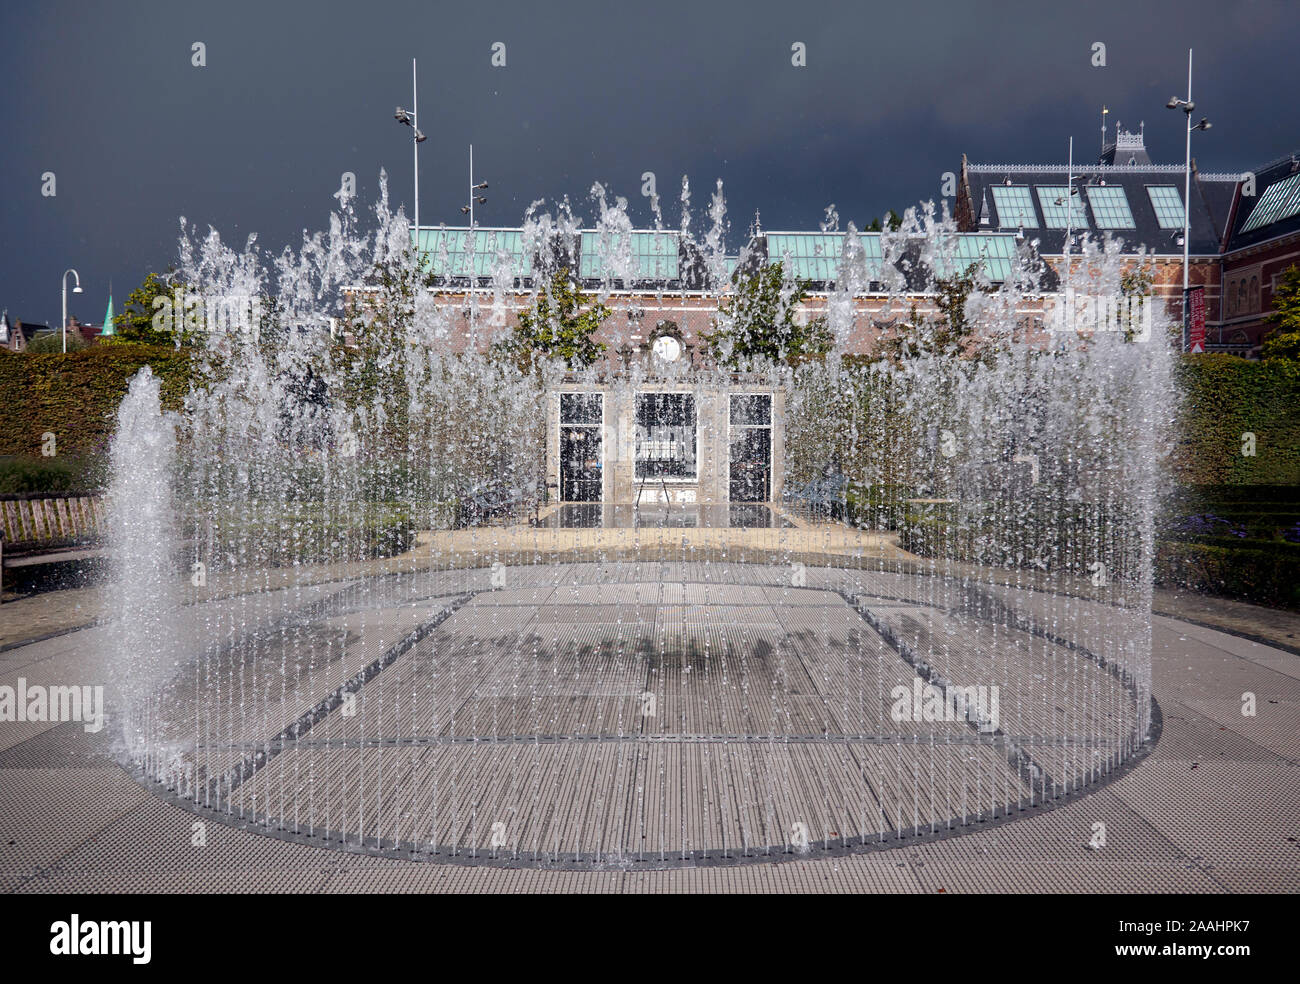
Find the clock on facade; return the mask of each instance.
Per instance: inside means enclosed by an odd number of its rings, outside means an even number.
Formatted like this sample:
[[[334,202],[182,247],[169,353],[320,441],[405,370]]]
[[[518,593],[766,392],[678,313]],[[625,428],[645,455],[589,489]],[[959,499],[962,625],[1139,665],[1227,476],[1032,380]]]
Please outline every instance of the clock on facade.
[[[652,350],[656,357],[667,362],[674,362],[681,356],[682,350],[680,341],[676,337],[665,334],[659,336],[653,341]]]

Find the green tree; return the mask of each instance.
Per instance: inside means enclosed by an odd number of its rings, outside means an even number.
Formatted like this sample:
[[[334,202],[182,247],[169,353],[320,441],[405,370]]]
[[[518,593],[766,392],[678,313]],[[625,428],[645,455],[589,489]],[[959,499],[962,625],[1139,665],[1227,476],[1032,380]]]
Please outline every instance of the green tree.
[[[520,313],[513,335],[503,346],[507,353],[514,356],[523,370],[529,368],[537,357],[562,359],[569,367],[580,368],[589,366],[600,358],[608,346],[592,337],[611,312],[604,304],[592,301],[582,290],[567,268],[561,268],[553,274],[546,289],[539,293],[532,307]]]
[[[354,408],[383,407],[388,417],[387,434],[381,435],[386,441],[406,432],[410,393],[405,361],[406,347],[412,343],[416,298],[420,287],[432,285],[432,275],[423,273],[417,268],[414,251],[410,250],[376,264],[365,278],[365,289],[356,300],[349,318],[354,345],[337,346],[332,350],[346,382],[343,389],[345,403]]]
[[[798,306],[808,298],[809,281],[787,280],[783,262],[776,262],[760,268],[753,275],[738,274],[734,280],[735,290],[723,300],[712,332],[701,332],[701,340],[709,357],[719,364],[734,369],[765,360],[794,362],[824,354],[831,349],[833,340],[825,318],[819,317],[801,325],[796,318]]]
[[[1137,297],[1142,298],[1150,298],[1153,278],[1150,268],[1138,267],[1125,272],[1121,277],[1120,285],[1122,296],[1126,299]],[[1139,327],[1131,323],[1127,305],[1123,313],[1125,339],[1132,342],[1139,332]]]
[[[883,222],[879,217],[875,217],[869,225],[867,225],[863,231],[870,232],[881,232],[885,227],[894,232],[902,226],[902,218],[891,209],[886,212]]]
[[[59,331],[55,331],[35,337],[27,346],[25,352],[32,354],[61,353],[63,349],[63,340],[62,335]],[[77,330],[67,331],[66,344],[68,352],[79,351],[87,347],[87,343]]]
[[[176,343],[171,318],[159,322],[159,327],[155,327],[155,318],[161,309],[172,313],[174,284],[173,274],[170,270],[165,276],[150,272],[141,285],[130,293],[121,313],[113,319],[115,331],[113,338],[118,341],[168,345]],[[166,309],[155,305],[155,298],[164,298]],[[185,290],[182,286],[182,299]]]
[[[977,266],[972,264],[961,273],[935,279],[937,317],[921,318],[913,304],[909,323],[898,325],[892,333],[881,339],[878,349],[879,355],[891,361],[898,362],[911,358],[930,355],[959,356],[970,354],[970,344],[974,331],[967,314],[967,301],[974,290]]]
[[[1294,265],[1286,271],[1273,294],[1273,311],[1267,318],[1275,327],[1262,345],[1261,354],[1262,359],[1281,359],[1300,360],[1300,265]]]

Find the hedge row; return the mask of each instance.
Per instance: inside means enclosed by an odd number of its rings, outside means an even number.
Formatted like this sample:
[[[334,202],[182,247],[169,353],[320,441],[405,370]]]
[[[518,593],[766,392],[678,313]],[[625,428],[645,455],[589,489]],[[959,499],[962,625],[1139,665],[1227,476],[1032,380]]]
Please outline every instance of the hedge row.
[[[118,343],[94,345],[79,352],[29,355],[0,349],[0,406],[6,407],[6,420],[0,428],[0,455],[41,456],[46,433],[54,434],[56,456],[100,455],[106,450],[119,404],[127,390],[129,379],[145,364],[162,380],[162,399],[168,409],[178,408],[191,381],[191,357],[188,351],[165,347]]]
[[[1190,484],[1300,486],[1300,363],[1283,360],[1253,362],[1226,355],[1181,357],[1175,371],[1185,396],[1180,417],[1180,436],[1171,463],[1178,481]],[[0,431],[0,455],[40,455],[43,434],[55,433],[59,454],[95,454],[105,447],[116,409],[132,375],[147,363],[162,380],[164,403],[171,408],[178,407],[191,379],[191,353],[169,347],[117,343],[94,345],[80,352],[30,355],[0,350],[0,405],[14,410]],[[1243,454],[1243,433],[1255,434],[1254,455]]]
[[[1218,535],[1190,535],[1167,539],[1170,542],[1191,543],[1217,547],[1225,549],[1263,552],[1285,557],[1293,557],[1300,561],[1300,544],[1281,540],[1252,539]]]
[[[1250,540],[1235,546],[1222,546],[1196,542],[1174,541],[1157,541],[1154,574],[1156,584],[1237,598],[1255,603],[1300,610],[1300,548],[1289,552],[1278,549],[1250,549]]]
[[[1264,506],[1291,509],[1300,508],[1300,485],[1240,484],[1180,484],[1176,495],[1185,501],[1221,506],[1239,505],[1253,507]],[[1300,414],[1300,406],[1295,411]]]
[[[99,460],[73,456],[56,457],[0,456],[0,494],[21,493],[42,493],[82,491],[99,487],[103,479]]]
[[[1181,357],[1175,371],[1184,396],[1179,423],[1180,434],[1171,461],[1177,481],[1190,484],[1300,486],[1300,362],[1282,359],[1256,363],[1225,354]],[[1254,434],[1254,455],[1249,453],[1247,434]]]
[[[1057,520],[1031,520],[1015,523],[999,523],[989,519],[963,523],[909,514],[900,528],[900,543],[907,551],[921,556],[1008,568],[1020,568],[1054,571],[1067,570],[1086,576],[1092,563],[1100,561],[1105,564],[1110,576],[1117,579],[1136,577],[1140,558],[1137,541],[1121,522],[1107,522],[1099,511],[1090,519],[1064,509]]]
[[[1260,604],[1300,610],[1300,545],[1219,537],[1205,537],[1192,540],[1157,540],[1153,574],[1156,585],[1236,598]],[[1033,537],[1021,537],[1018,544],[965,527],[912,518],[902,526],[901,544],[907,551],[923,556],[1015,568],[1035,567]],[[1065,549],[1050,536],[1042,538],[1042,552],[1036,555],[1052,570],[1069,569],[1084,577],[1097,549],[1074,544]],[[1137,572],[1124,570],[1125,563],[1136,562],[1136,556],[1102,548],[1111,577],[1131,576]]]
[[[312,504],[290,503],[246,503],[218,505],[192,513],[181,521],[181,538],[194,544],[196,557],[213,568],[284,566],[307,563],[360,561],[400,554],[412,548],[423,521],[417,522],[410,508],[401,504],[355,504],[347,508],[329,509]]]

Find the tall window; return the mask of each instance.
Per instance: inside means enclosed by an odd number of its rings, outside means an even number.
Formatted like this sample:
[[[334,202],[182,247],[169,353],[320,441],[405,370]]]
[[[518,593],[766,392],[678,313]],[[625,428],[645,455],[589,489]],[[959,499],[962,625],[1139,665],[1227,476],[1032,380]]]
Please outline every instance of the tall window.
[[[603,420],[603,398],[601,393],[561,393],[560,398],[560,424],[565,425],[600,425]]]
[[[602,498],[603,482],[603,395],[599,393],[561,393],[560,398],[559,433],[560,497],[563,502],[598,501]]]
[[[635,475],[637,479],[667,478],[692,479],[697,478],[696,415],[694,395],[689,393],[669,393],[655,392],[636,394],[636,442]]]

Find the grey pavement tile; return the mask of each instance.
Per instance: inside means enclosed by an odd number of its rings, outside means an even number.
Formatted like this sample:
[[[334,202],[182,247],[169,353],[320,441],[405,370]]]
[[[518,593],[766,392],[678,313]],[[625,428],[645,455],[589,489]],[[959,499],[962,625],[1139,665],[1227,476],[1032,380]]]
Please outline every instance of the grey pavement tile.
[[[1193,763],[1181,760],[1150,761],[1110,786],[1112,792],[1194,860],[1217,864],[1257,864],[1267,866],[1300,867],[1300,766],[1251,762],[1215,762]]]
[[[806,823],[813,840],[879,830],[883,815],[938,822],[970,799],[1015,800],[1024,790],[1004,751],[967,742],[844,742],[843,734],[879,732],[885,724],[881,694],[845,684],[855,672],[910,677],[912,669],[888,646],[852,661],[861,628],[834,588],[942,603],[942,585],[894,573],[809,569],[806,589],[787,588],[788,567],[736,566],[734,583],[716,583],[718,564],[650,563],[514,567],[509,588],[480,596],[367,687],[356,718],[326,719],[304,743],[246,781],[235,800],[291,817],[330,796],[331,809],[364,799],[365,810],[345,813],[349,829],[371,817],[387,832],[436,830],[456,844],[487,843],[493,818],[509,815],[517,838],[627,854],[626,845],[661,841],[672,850],[782,842],[794,819]],[[1154,754],[1119,779],[1053,810],[1027,809],[1012,822],[888,851],[826,858],[645,870],[632,863],[571,871],[393,859],[276,837],[165,803],[112,763],[104,736],[87,736],[78,725],[0,725],[0,891],[681,893],[1052,892],[1297,892],[1300,870],[1300,657],[1162,618],[1156,623],[1153,674],[1165,726]],[[1032,700],[1007,704],[1044,767],[1058,772],[1093,755],[1084,737],[1128,710],[1110,699],[1077,701],[1069,688],[1095,670],[1051,644],[998,629],[968,631],[961,618],[887,601],[876,605],[881,618],[939,646],[950,672],[974,672],[993,655],[1002,686],[1053,696],[1037,718]],[[441,597],[492,577],[484,571],[428,572],[356,592],[373,646],[358,636],[359,658],[376,654]],[[51,680],[103,666],[105,630],[98,627],[0,654],[0,678]],[[343,586],[325,585],[194,605],[176,617],[196,637],[216,626],[262,623]],[[509,741],[465,745],[452,720],[506,739],[547,725],[585,739],[531,747],[522,759]],[[1064,623],[1104,647],[1110,609],[1075,598],[1063,610]],[[1005,587],[989,592],[1038,619],[1053,617],[1051,596]],[[659,660],[669,641],[689,634],[708,639],[707,656]],[[652,643],[645,652],[598,645],[611,630]],[[516,649],[542,645],[548,664],[527,677]],[[643,687],[659,699],[657,718],[643,723],[635,713]],[[289,720],[299,709],[288,705],[269,717],[263,700],[253,725]],[[433,809],[432,780],[440,791],[454,790],[453,810]],[[1256,693],[1258,714],[1242,718],[1240,694]],[[796,740],[738,741],[753,729]],[[446,661],[469,653],[464,672],[448,674]],[[1089,848],[1097,823],[1105,825],[1105,846]],[[960,738],[967,728],[958,721],[942,733]],[[196,822],[207,842],[194,846]]]
[[[95,769],[66,768],[54,769],[0,769],[0,872],[25,875],[57,863],[67,854],[98,834],[150,798],[149,794],[119,767]]]
[[[1196,866],[1167,863],[1136,865],[1129,863],[1113,863],[1102,865],[1055,862],[988,861],[963,863],[941,862],[925,865],[918,870],[918,877],[927,893],[1005,893],[1028,894],[1161,893],[1219,893],[1224,890]]]

